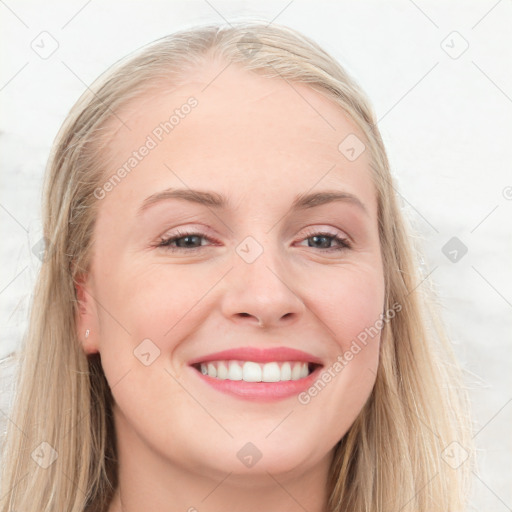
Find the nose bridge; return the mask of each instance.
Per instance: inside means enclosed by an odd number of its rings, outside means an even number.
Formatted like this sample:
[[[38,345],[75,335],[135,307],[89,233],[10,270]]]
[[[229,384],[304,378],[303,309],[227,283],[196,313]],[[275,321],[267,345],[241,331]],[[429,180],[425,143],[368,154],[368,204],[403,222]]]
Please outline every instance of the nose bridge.
[[[240,318],[248,315],[267,325],[277,322],[284,317],[296,316],[305,308],[289,280],[289,274],[283,254],[272,237],[267,235],[255,236],[249,235],[236,246],[233,258],[233,269],[229,274],[223,302],[224,315],[233,318]]]

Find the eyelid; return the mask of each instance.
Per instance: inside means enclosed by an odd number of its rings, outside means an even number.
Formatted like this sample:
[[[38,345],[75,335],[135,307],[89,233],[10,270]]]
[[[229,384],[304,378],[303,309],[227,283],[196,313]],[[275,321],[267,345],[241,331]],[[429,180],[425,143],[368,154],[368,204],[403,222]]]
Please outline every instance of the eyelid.
[[[159,240],[177,236],[178,233],[185,233],[185,235],[200,235],[209,238],[216,239],[211,233],[212,230],[206,226],[201,224],[195,225],[192,224],[185,227],[180,226],[175,228],[168,228],[163,234],[158,237]],[[315,235],[322,231],[329,232],[330,235],[335,236],[340,236],[353,242],[352,238],[346,231],[324,224],[314,224],[302,228],[307,231],[303,236],[306,234]]]
[[[320,232],[328,233],[333,236],[339,236],[346,239],[351,240],[351,237],[344,231],[340,230],[340,229],[325,225],[316,225],[314,226],[307,226],[305,229],[307,230],[306,234],[314,235]]]
[[[179,234],[185,233],[185,236],[190,235],[200,235],[206,238],[215,238],[212,233],[212,229],[205,225],[201,224],[188,224],[184,226],[180,225],[175,227],[167,228],[162,234],[158,236],[158,240],[167,239],[171,237],[175,237]]]

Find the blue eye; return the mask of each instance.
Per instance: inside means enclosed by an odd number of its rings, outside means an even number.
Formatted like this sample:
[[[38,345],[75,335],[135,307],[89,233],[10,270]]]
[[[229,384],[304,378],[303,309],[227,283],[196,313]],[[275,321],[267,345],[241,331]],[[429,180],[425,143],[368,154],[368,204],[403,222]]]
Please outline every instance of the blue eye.
[[[312,247],[320,249],[325,249],[328,251],[338,251],[351,248],[351,245],[348,239],[331,233],[325,232],[315,233],[308,236],[305,240],[313,240],[313,243],[320,243],[321,247],[316,246],[308,243],[308,247]],[[334,242],[339,245],[336,247],[331,247],[329,243]],[[325,247],[325,243],[326,239],[329,247]]]
[[[197,232],[178,232],[171,237],[162,240],[158,243],[158,247],[162,247],[170,251],[195,251],[206,245],[201,243],[202,239],[212,242],[216,242],[206,236]],[[308,247],[319,249],[325,252],[334,251],[340,251],[346,249],[350,249],[351,245],[348,239],[328,232],[314,232],[302,240],[313,240],[312,244],[308,243]],[[332,242],[338,245],[334,247],[330,246]],[[313,244],[319,244],[318,246]]]
[[[164,247],[169,250],[173,251],[186,250],[194,250],[199,248],[202,246],[201,239],[211,240],[200,233],[192,232],[178,232],[172,237],[166,239],[162,239],[158,245],[158,247]],[[199,241],[199,245],[193,245]],[[176,246],[172,245],[172,244],[176,243]]]

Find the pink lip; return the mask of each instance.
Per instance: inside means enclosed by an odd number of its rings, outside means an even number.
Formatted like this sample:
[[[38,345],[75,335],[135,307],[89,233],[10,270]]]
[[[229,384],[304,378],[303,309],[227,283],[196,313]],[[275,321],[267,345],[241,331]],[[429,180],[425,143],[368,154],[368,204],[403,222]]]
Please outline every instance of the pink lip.
[[[189,363],[196,375],[216,390],[242,398],[257,401],[275,401],[296,395],[310,387],[317,378],[323,365],[320,359],[306,352],[285,347],[278,347],[267,349],[248,347],[226,350],[210,354],[193,359]],[[251,361],[261,363],[276,361],[303,362],[316,364],[311,374],[304,378],[297,380],[274,382],[253,382],[222,380],[204,375],[198,370],[199,363],[205,363],[211,361],[221,361],[224,360]]]
[[[246,400],[261,402],[274,402],[288,397],[295,396],[309,388],[319,377],[322,367],[318,365],[308,377],[293,381],[269,382],[251,382],[239,381],[221,380],[204,375],[195,368],[191,370],[204,382],[208,384],[218,391]]]
[[[196,358],[187,363],[190,365],[211,361],[229,360],[250,361],[261,363],[287,361],[309,362],[322,365],[322,361],[311,354],[298,350],[285,347],[278,347],[265,349],[250,347],[241,347],[243,348],[232,349],[221,351]]]

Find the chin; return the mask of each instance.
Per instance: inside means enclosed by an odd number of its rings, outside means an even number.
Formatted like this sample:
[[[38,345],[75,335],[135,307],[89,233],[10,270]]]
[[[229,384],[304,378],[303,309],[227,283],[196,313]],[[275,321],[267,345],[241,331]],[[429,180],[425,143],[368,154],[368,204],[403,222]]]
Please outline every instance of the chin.
[[[300,474],[310,466],[314,465],[323,456],[311,457],[312,453],[320,454],[318,448],[309,450],[300,451],[302,444],[300,440],[289,435],[290,442],[285,445],[280,441],[274,442],[270,440],[254,441],[231,441],[223,450],[219,450],[215,453],[210,453],[209,461],[214,469],[222,474],[231,473],[230,479],[236,475],[240,478],[240,482],[245,482],[248,476],[256,477],[263,476],[268,484],[268,472],[273,475],[282,474]],[[203,456],[202,464],[206,464]]]

